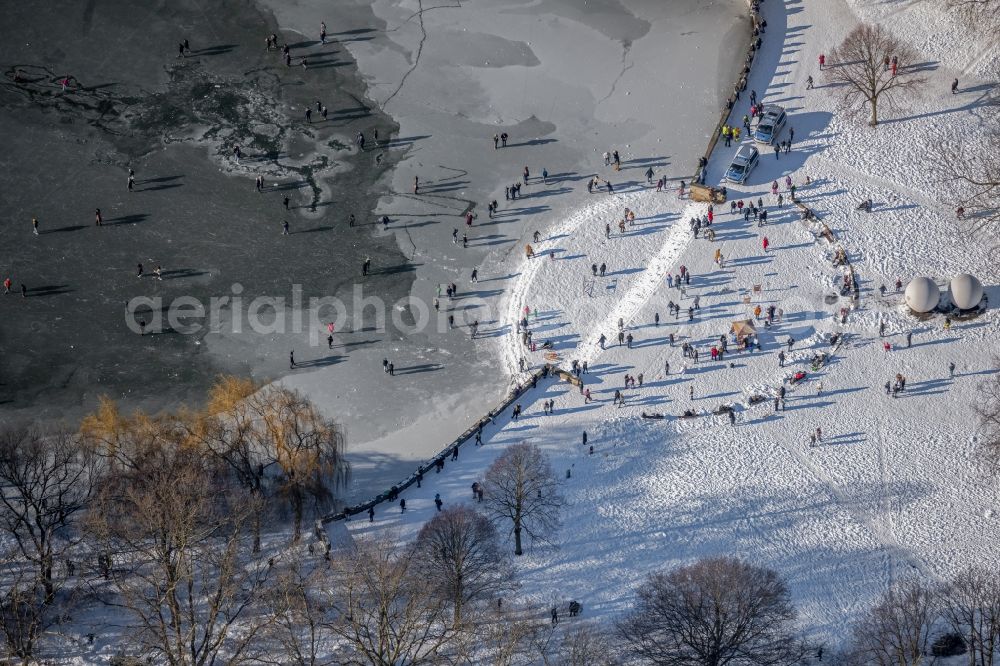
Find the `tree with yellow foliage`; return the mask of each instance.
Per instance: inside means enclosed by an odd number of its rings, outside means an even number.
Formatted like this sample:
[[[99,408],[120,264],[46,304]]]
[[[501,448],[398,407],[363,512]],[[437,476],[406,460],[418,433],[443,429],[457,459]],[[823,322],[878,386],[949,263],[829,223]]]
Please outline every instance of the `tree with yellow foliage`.
[[[348,479],[349,469],[344,453],[346,439],[343,429],[334,421],[323,416],[311,402],[296,391],[273,385],[261,386],[249,379],[223,375],[210,390],[205,408],[199,411],[181,409],[174,413],[151,416],[139,411],[130,416],[122,414],[117,405],[108,398],[102,398],[96,411],[81,423],[81,439],[93,450],[108,460],[112,469],[135,469],[141,467],[145,459],[164,450],[191,449],[208,453],[221,464],[238,486],[263,507],[268,496],[278,496],[286,501],[293,516],[294,540],[300,539],[303,519],[309,507],[318,512],[329,505],[337,488]],[[261,514],[253,517],[254,553],[260,550]]]

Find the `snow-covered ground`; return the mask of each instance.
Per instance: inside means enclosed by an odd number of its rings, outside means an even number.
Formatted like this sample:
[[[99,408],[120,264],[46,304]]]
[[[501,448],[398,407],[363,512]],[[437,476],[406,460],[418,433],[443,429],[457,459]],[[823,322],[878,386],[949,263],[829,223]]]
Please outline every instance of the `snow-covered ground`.
[[[984,475],[975,455],[975,388],[992,370],[999,324],[995,310],[944,330],[942,316],[917,319],[904,310],[893,283],[924,274],[945,283],[954,273],[971,272],[982,280],[992,303],[998,302],[998,274],[982,245],[959,238],[945,191],[929,167],[936,143],[980,131],[980,104],[996,82],[972,77],[997,70],[976,40],[957,31],[931,3],[765,0],[762,10],[769,26],[748,86],[789,111],[796,142],[790,154],[765,153],[746,187],[730,188],[730,199],[763,199],[770,217],[764,229],[719,206],[715,220],[716,242],[692,238],[686,220],[707,208],[644,184],[645,165],[603,174],[618,185],[613,196],[575,185],[576,211],[555,222],[530,261],[520,252],[496,256],[480,270],[481,279],[511,275],[494,342],[512,374],[522,354],[533,366],[543,363],[541,352],[526,353],[514,331],[519,313],[529,306],[534,341],[552,340],[564,366],[572,359],[587,360],[591,371],[584,378],[596,401],[586,405],[577,388],[550,380],[521,402],[526,412],[517,423],[499,419],[481,448],[463,447],[459,460],[405,493],[408,511],[381,507],[374,523],[356,519],[346,525],[354,537],[391,529],[408,540],[434,512],[433,497],[439,492],[447,506],[472,500],[470,487],[508,443],[528,440],[544,447],[565,484],[564,525],[553,546],[535,547],[517,562],[525,594],[542,604],[578,598],[589,616],[613,618],[631,603],[633,586],[651,571],[708,555],[735,554],[777,570],[788,579],[806,631],[815,639],[840,645],[850,624],[897,578],[917,572],[934,581],[968,565],[1000,566],[996,483]],[[876,129],[845,117],[815,64],[857,23],[856,14],[866,20],[880,20],[922,51],[929,81]],[[788,205],[783,178],[791,175],[801,198],[835,231],[859,277],[862,298],[843,326],[835,316],[850,303],[836,296],[842,273],[830,263],[832,248]],[[708,350],[734,319],[745,319],[756,304],[783,309],[783,321],[766,329],[760,322],[762,349],[711,362]],[[846,337],[828,365],[788,391],[787,410],[775,413],[771,401],[747,408],[747,396],[774,390],[819,351],[832,351],[826,337],[835,331]],[[643,387],[624,391],[628,404],[620,409],[610,403],[625,374],[643,374]],[[675,418],[686,409],[707,413],[723,403],[736,404],[736,424],[723,417]],[[718,182],[734,149],[718,147],[710,163],[709,182]],[[683,264],[694,276],[684,295],[665,283]],[[899,373],[907,378],[906,391],[894,400],[882,387]],[[619,317],[635,339],[632,349],[615,346]],[[617,222],[626,206],[637,212],[635,224],[619,235]],[[777,354],[790,335],[796,341],[785,368],[778,367]],[[681,357],[680,344],[688,341],[701,351],[698,364]],[[787,201],[780,209],[770,191],[775,179]],[[606,278],[590,278],[593,263],[608,265]],[[869,196],[876,205],[872,215],[854,211]],[[690,323],[685,312],[697,294],[701,306]],[[543,416],[541,402],[555,398],[556,414]],[[684,309],[677,320],[666,312],[671,299]],[[807,439],[820,427],[823,442],[813,449]],[[663,421],[642,419],[643,411],[667,414]],[[733,118],[747,112],[749,95],[744,95]],[[963,81],[959,95],[948,90],[955,76]],[[712,262],[717,247],[726,259],[721,269]],[[816,89],[804,90],[808,75],[816,77]],[[605,351],[596,342],[602,333],[610,340]],[[886,321],[886,340],[879,338],[879,322]],[[580,442],[586,430],[593,456]]]

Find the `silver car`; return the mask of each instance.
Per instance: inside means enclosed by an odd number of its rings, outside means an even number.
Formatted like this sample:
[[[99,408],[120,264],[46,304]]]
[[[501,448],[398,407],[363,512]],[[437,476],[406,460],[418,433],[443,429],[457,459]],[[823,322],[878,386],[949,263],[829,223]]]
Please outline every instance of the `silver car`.
[[[779,135],[786,122],[787,116],[783,107],[776,105],[766,105],[763,114],[753,131],[753,138],[755,142],[767,145],[772,145]]]
[[[752,170],[759,160],[759,153],[756,147],[750,144],[745,144],[740,146],[734,157],[732,162],[725,175],[726,180],[733,183],[741,184],[745,182]]]

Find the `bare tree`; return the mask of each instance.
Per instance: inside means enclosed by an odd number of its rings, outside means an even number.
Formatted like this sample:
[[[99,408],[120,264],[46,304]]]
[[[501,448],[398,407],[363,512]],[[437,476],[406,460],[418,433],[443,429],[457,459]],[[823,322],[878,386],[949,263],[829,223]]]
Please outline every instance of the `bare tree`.
[[[333,585],[330,576],[331,572],[325,561],[312,565],[293,560],[291,564],[283,569],[277,576],[275,585],[265,596],[265,602],[272,617],[268,624],[267,635],[280,645],[280,656],[258,659],[264,663],[283,664],[293,663],[299,666],[326,666],[340,663],[339,656],[330,653],[327,609],[323,591]]]
[[[464,504],[438,513],[420,529],[414,545],[418,570],[438,587],[438,593],[451,603],[455,625],[462,623],[463,608],[468,604],[495,599],[499,595],[513,588],[513,572],[509,556],[501,550],[498,535],[490,520]]]
[[[932,631],[938,619],[934,596],[931,590],[919,580],[908,580],[897,584],[890,588],[872,610],[856,624],[853,633],[854,643],[852,653],[856,662],[876,666],[917,666],[923,663]]]
[[[940,593],[943,616],[954,631],[962,636],[969,651],[969,666],[991,666],[1000,648],[1000,578],[995,571],[990,571],[980,568],[972,568],[961,573],[943,587]]]
[[[109,476],[99,489],[85,523],[107,563],[102,568],[120,597],[120,602],[136,618],[137,628],[133,641],[147,653],[172,666],[203,666],[224,658],[231,663],[246,653],[264,622],[262,614],[251,612],[268,579],[270,567],[250,556],[250,519],[259,506],[224,487],[224,477],[199,451],[183,447],[165,447],[145,452],[141,466]]]
[[[961,210],[957,223],[964,234],[986,243],[996,251],[998,244],[998,236],[1000,221],[1000,123],[998,119],[999,106],[993,101],[988,103],[995,109],[988,129],[974,144],[970,141],[940,141],[936,149],[937,157],[934,168],[949,185],[949,203]]]
[[[608,648],[608,638],[595,624],[584,624],[566,631],[560,645],[558,662],[560,666],[612,666],[617,663],[613,653]]]
[[[539,613],[510,601],[505,604],[490,606],[488,610],[478,617],[474,629],[467,637],[460,659],[454,661],[461,666],[533,666],[538,662],[536,645],[540,632],[548,630],[549,623],[539,621]]]
[[[979,398],[975,408],[979,422],[979,432],[977,436],[978,448],[986,460],[992,473],[1000,472],[1000,375],[994,374],[979,384]],[[994,359],[993,363],[994,367],[1000,367],[1000,359]]]
[[[346,645],[345,651],[339,655],[341,665],[392,666],[403,663],[414,666],[439,663],[465,631],[451,623],[450,603],[437,594],[433,583],[420,573],[414,563],[415,549],[399,547],[387,539],[377,541],[360,540],[353,551],[339,554],[333,561],[333,584],[330,589],[329,604],[331,614],[330,631]]]
[[[564,630],[549,624],[539,626],[534,633],[536,650],[543,666],[612,666],[617,663],[615,658],[616,650],[612,648],[613,637],[606,635],[595,622],[583,622]]]
[[[47,629],[59,619],[59,604],[52,604],[45,592],[44,587],[37,579],[34,573],[19,569],[16,562],[4,572],[3,591],[0,601],[0,626],[5,646],[5,656],[13,663],[19,662],[25,666],[36,662],[38,646]]]
[[[1000,0],[947,0],[946,6],[967,21],[968,25],[973,28],[994,36],[1000,35]]]
[[[841,94],[846,108],[856,110],[870,109],[870,126],[878,125],[880,105],[894,108],[900,92],[925,82],[916,68],[917,56],[915,51],[877,24],[862,24],[847,35],[843,42],[832,51],[825,73],[830,84],[841,86]],[[886,66],[886,60],[896,58],[897,66],[895,70]]]
[[[515,542],[514,555],[522,556],[522,531],[533,540],[547,541],[560,525],[559,514],[563,501],[559,488],[559,484],[546,457],[537,446],[529,443],[520,443],[511,446],[493,463],[486,473],[484,483],[486,513],[495,524],[510,523]]]
[[[803,650],[792,629],[795,612],[786,586],[775,572],[732,558],[709,558],[669,572],[654,573],[636,590],[638,598],[635,608],[617,624],[617,630],[625,645],[625,650],[633,656],[657,665],[679,666],[683,665],[724,666],[731,663],[751,663],[761,665],[792,664],[802,657]]]
[[[55,590],[54,566],[79,541],[73,520],[87,505],[93,491],[96,473],[93,457],[79,447],[74,439],[62,433],[46,436],[30,430],[16,429],[0,431],[0,523],[16,544],[19,555],[35,569],[35,578],[42,588],[46,605],[54,600]]]

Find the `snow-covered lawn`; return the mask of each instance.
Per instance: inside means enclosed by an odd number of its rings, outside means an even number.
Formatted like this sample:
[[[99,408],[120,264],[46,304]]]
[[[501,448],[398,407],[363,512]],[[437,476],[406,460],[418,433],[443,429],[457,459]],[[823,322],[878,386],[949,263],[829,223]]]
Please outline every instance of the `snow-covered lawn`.
[[[980,104],[995,82],[967,80],[985,59],[973,40],[950,40],[947,58],[929,52],[928,84],[876,129],[844,117],[815,65],[857,22],[844,0],[804,2],[765,0],[762,7],[769,27],[749,84],[766,101],[785,105],[795,132],[794,149],[778,158],[766,150],[746,187],[730,188],[730,199],[763,199],[770,217],[763,229],[720,206],[715,212],[716,241],[692,238],[687,221],[707,208],[645,186],[610,195],[579,188],[577,212],[553,223],[530,261],[516,253],[480,270],[480,276],[517,274],[506,299],[499,343],[509,372],[516,374],[520,355],[536,366],[544,362],[542,352],[526,353],[514,328],[524,306],[530,307],[534,341],[551,340],[567,370],[570,359],[587,360],[591,371],[583,378],[596,400],[586,405],[577,388],[550,380],[522,402],[526,414],[517,422],[499,419],[481,448],[463,447],[459,460],[405,493],[408,511],[380,507],[374,523],[357,518],[347,525],[355,537],[392,528],[408,540],[433,513],[435,492],[450,506],[473,498],[470,488],[506,444],[527,440],[543,446],[565,484],[564,526],[551,546],[535,547],[517,562],[526,596],[543,604],[580,599],[588,616],[614,617],[631,603],[631,588],[651,571],[710,555],[734,554],[775,569],[788,579],[803,626],[815,639],[840,644],[849,626],[895,579],[913,573],[939,580],[970,564],[1000,566],[997,483],[986,477],[975,456],[975,387],[992,370],[999,324],[995,311],[944,330],[942,315],[919,320],[904,310],[893,283],[924,274],[945,282],[960,271],[981,278],[992,303],[998,303],[997,272],[982,244],[959,239],[943,187],[929,167],[935,143],[980,131]],[[801,198],[835,231],[859,276],[862,298],[843,326],[839,324],[841,270],[831,265],[832,246],[815,234],[788,202],[784,177],[791,174]],[[756,304],[783,309],[783,320],[768,328],[760,321],[762,351],[729,354],[722,362],[711,362],[708,351],[734,320],[750,317]],[[937,33],[926,18],[913,22],[915,12],[880,12],[856,0],[861,16],[879,18],[923,50]],[[786,410],[775,413],[772,402],[746,406],[751,393],[773,391],[797,369],[809,370],[808,380],[788,389]],[[846,342],[817,374],[808,369],[813,354],[830,350],[830,333],[844,333]],[[709,411],[726,402],[737,406],[735,425],[720,415],[678,420],[683,410]],[[709,166],[709,182],[718,182],[735,148],[718,147]],[[643,387],[627,390],[624,409],[610,404],[626,373],[643,376]],[[665,282],[683,264],[694,276],[684,295]],[[907,378],[906,391],[894,400],[882,387],[899,373]],[[619,317],[635,339],[632,349],[616,346]],[[626,206],[636,211],[636,223],[621,235],[616,224]],[[791,335],[796,341],[785,368],[778,367],[777,353]],[[697,364],[681,356],[681,342],[694,344],[701,354]],[[778,209],[769,189],[777,179],[787,202]],[[858,202],[870,197],[876,205],[872,214],[855,211]],[[594,263],[608,265],[606,278],[590,278]],[[555,398],[555,415],[542,415],[542,401]],[[689,323],[686,312],[697,294],[701,307]],[[670,299],[683,307],[679,319],[667,314]],[[750,104],[745,94],[732,117],[739,119]],[[808,435],[821,428],[822,444],[811,448]],[[642,419],[643,411],[667,414],[663,421]],[[950,95],[949,83],[961,76],[962,92]],[[712,260],[717,247],[726,259],[721,269]],[[808,75],[816,77],[817,89],[805,91]],[[596,342],[602,333],[609,339],[606,351]],[[585,430],[594,453],[580,444]]]

